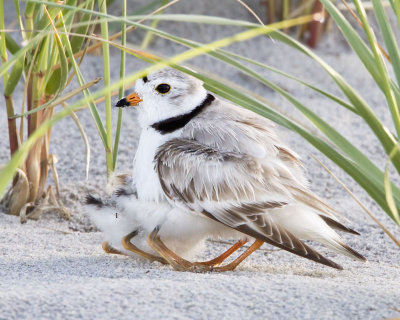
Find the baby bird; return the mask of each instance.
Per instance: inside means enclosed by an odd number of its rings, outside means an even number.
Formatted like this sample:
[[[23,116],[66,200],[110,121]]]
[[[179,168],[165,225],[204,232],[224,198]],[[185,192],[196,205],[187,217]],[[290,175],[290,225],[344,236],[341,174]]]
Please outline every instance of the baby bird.
[[[137,257],[142,257],[154,261],[158,261],[164,264],[169,263],[148,245],[147,238],[156,225],[160,224],[165,218],[165,213],[173,209],[167,201],[161,202],[142,201],[138,199],[137,191],[132,184],[132,177],[128,175],[111,175],[109,185],[115,189],[110,197],[98,197],[91,195],[87,195],[85,201],[85,211],[90,219],[103,233],[104,241],[102,245],[104,251],[108,253],[121,254]],[[208,235],[208,229],[203,225],[203,233],[201,223],[197,224],[198,232],[191,236],[184,233],[180,235],[175,233],[176,219],[180,212],[173,212],[171,217],[166,225],[165,231],[170,231],[163,233],[163,237],[171,248],[176,252],[187,258],[193,258],[200,252],[203,247],[204,241]],[[188,224],[187,220],[192,217],[186,215],[180,218],[178,223]]]
[[[272,122],[254,113],[217,98],[206,90],[198,79],[167,67],[136,82],[134,93],[119,101],[116,107],[134,107],[138,114],[138,120],[142,130],[134,162],[132,183],[137,195],[134,200],[120,201],[119,207],[148,235],[148,243],[154,251],[177,270],[208,271],[223,271],[232,270],[265,242],[295,254],[334,268],[343,269],[340,265],[324,257],[300,240],[313,240],[321,243],[333,250],[364,262],[364,257],[344,243],[334,229],[354,234],[358,233],[340,223],[334,215],[335,211],[310,191],[298,156],[279,140]],[[183,250],[203,241],[207,237],[233,238],[239,241],[219,257],[206,263],[189,262],[179,254],[189,250]],[[226,257],[239,248],[249,239],[255,239],[254,243],[241,255],[228,265],[217,267]]]

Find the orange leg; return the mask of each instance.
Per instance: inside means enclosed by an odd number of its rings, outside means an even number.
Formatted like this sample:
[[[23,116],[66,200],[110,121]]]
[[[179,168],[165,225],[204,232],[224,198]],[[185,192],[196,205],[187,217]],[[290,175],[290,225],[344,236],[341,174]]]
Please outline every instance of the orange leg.
[[[114,248],[106,241],[105,240],[102,244],[102,246],[103,250],[107,253],[114,254],[119,254],[123,255],[125,254],[120,251]]]
[[[221,272],[228,271],[232,271],[244,260],[251,254],[255,251],[261,247],[264,242],[259,240],[256,240],[251,246],[236,259],[230,263],[224,266],[214,268],[213,271]]]
[[[193,264],[179,256],[172,251],[168,248],[167,248],[158,235],[159,229],[157,226],[148,236],[147,240],[150,246],[164,258],[168,261],[168,262],[175,270],[180,271],[184,271],[188,269],[193,266]]]
[[[203,262],[196,262],[199,264],[211,266],[217,266],[221,264],[224,261],[231,255],[239,249],[246,243],[248,242],[247,238],[246,240],[240,240],[237,242],[231,247],[226,251],[219,256],[211,260]]]
[[[134,245],[132,244],[130,240],[138,234],[138,233],[137,229],[129,234],[122,238],[122,244],[126,250],[128,250],[137,254],[151,261],[157,261],[164,264],[169,264],[166,260],[162,258],[146,252],[138,248]]]

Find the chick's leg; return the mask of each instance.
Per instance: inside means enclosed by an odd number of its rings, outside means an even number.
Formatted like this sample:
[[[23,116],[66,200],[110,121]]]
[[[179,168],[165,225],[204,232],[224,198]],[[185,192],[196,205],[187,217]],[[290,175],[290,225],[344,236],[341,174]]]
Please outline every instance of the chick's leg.
[[[114,248],[106,241],[105,240],[102,244],[102,246],[103,250],[107,253],[114,254],[118,254],[125,255],[125,254],[118,250]]]
[[[163,264],[168,264],[168,262],[163,258],[146,252],[138,248],[133,244],[132,245],[131,239],[135,237],[138,233],[138,230],[136,230],[123,237],[122,240],[122,244],[125,249],[135,253],[151,261],[157,261]]]
[[[185,271],[194,265],[193,264],[179,256],[167,247],[165,245],[161,240],[160,236],[158,234],[161,226],[157,226],[148,236],[147,240],[150,246],[163,257],[164,257],[173,268],[178,271]]]

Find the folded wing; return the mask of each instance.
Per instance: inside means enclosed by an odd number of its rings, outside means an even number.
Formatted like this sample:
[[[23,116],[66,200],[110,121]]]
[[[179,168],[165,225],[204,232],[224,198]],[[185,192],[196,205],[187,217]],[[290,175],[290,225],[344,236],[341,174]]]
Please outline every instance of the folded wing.
[[[165,144],[156,155],[156,168],[164,193],[171,201],[176,202],[234,229],[255,238],[298,255],[329,266],[340,269],[339,265],[327,259],[301,241],[294,235],[276,222],[267,212],[277,210],[286,206],[294,200],[281,183],[270,183],[278,180],[271,172],[267,173],[261,168],[259,163],[249,156],[231,152],[220,152],[214,148],[209,147],[192,140],[184,139],[173,139]]]

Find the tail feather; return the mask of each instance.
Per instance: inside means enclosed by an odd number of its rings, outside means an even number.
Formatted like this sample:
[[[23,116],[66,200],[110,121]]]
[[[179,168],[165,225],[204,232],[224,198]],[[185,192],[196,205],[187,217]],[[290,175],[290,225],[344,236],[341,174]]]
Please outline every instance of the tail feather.
[[[352,257],[364,262],[368,260],[362,255],[355,250],[353,249],[349,246],[344,243],[340,243],[343,247]]]
[[[326,238],[324,239],[320,239],[319,242],[323,243],[323,244],[337,252],[338,252],[347,256],[354,259],[365,262],[367,259],[362,255],[343,242],[339,239]]]
[[[332,228],[349,233],[356,235],[360,235],[361,234],[352,229],[333,219],[329,217],[323,215],[319,215],[325,222],[326,223]]]
[[[357,232],[345,226],[336,220],[321,214],[317,214],[315,211],[303,206],[292,205],[294,206],[287,206],[270,213],[276,223],[283,228],[287,230],[300,239],[319,242],[331,249],[335,251],[355,259],[362,261],[366,260],[362,255],[344,243],[334,229],[336,229],[353,234],[358,234]]]

